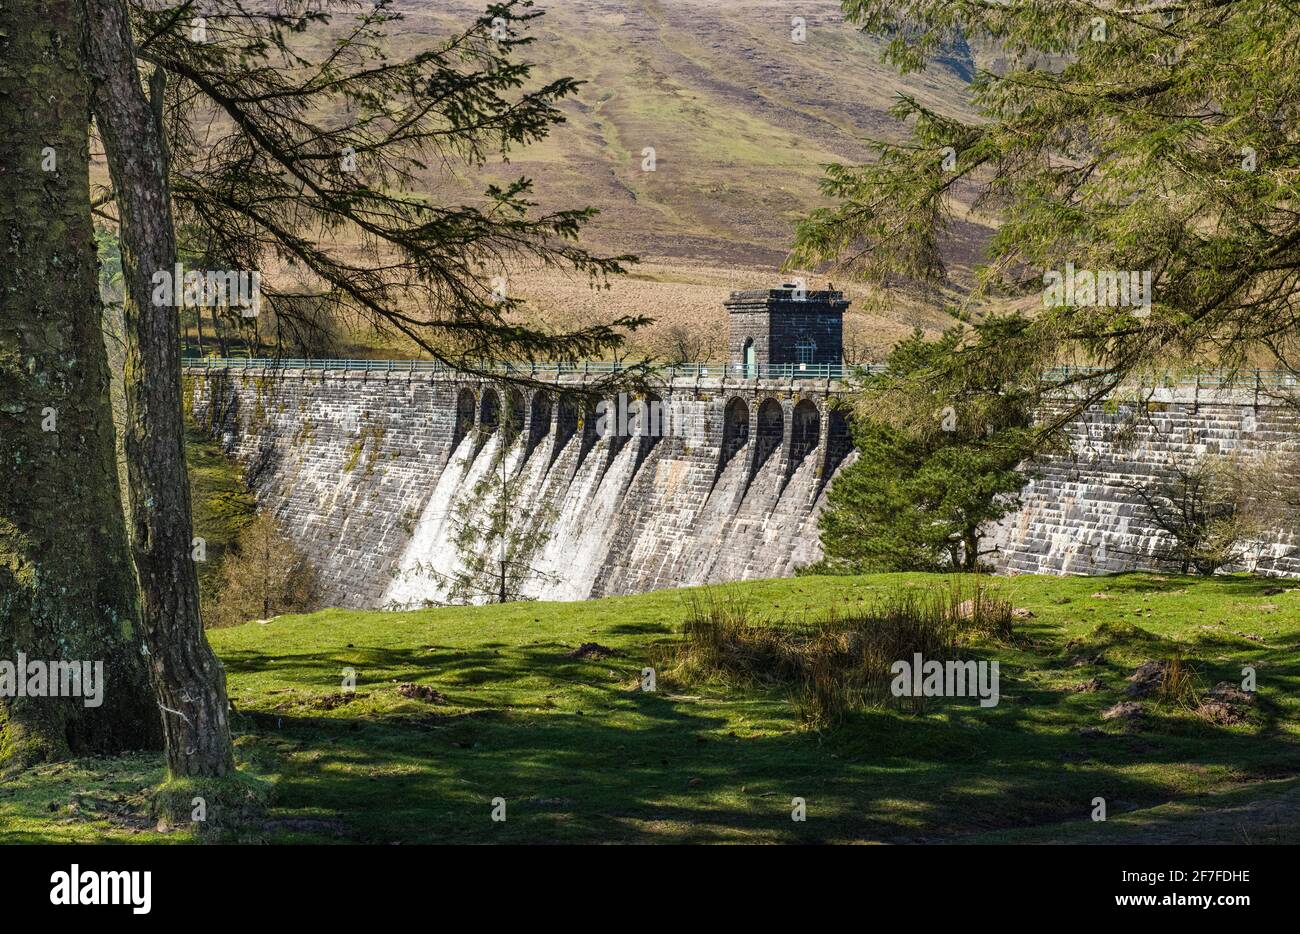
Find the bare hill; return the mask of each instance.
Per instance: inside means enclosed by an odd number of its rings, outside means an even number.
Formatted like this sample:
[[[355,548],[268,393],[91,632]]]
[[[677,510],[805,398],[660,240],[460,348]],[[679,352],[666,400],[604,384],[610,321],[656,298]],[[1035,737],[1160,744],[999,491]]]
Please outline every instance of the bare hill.
[[[867,159],[866,138],[899,136],[902,127],[886,112],[898,93],[906,91],[941,111],[962,111],[971,63],[958,53],[943,67],[903,78],[878,61],[880,44],[843,22],[838,0],[803,0],[795,6],[779,0],[538,0],[546,15],[532,27],[538,41],[527,51],[543,80],[568,74],[588,82],[565,108],[568,120],[547,139],[486,170],[494,180],[530,175],[544,207],[591,205],[601,210],[584,240],[608,252],[636,252],[644,262],[631,278],[596,296],[580,282],[547,273],[517,273],[511,284],[548,317],[576,320],[616,308],[654,314],[662,323],[637,346],[661,345],[670,322],[714,331],[724,323],[721,302],[730,289],[776,284],[798,218],[822,200],[817,187],[824,163]],[[935,299],[886,297],[868,314],[869,292],[859,290],[850,329],[861,352],[875,355],[914,324],[933,330],[952,322]],[[405,0],[404,43],[423,43],[475,15],[482,4],[468,0]],[[959,223],[947,250],[957,286],[964,278],[987,227]],[[429,174],[430,191],[456,194],[482,187],[483,179]],[[796,42],[794,16],[804,19],[804,40]],[[647,170],[647,149],[653,149],[654,169]]]

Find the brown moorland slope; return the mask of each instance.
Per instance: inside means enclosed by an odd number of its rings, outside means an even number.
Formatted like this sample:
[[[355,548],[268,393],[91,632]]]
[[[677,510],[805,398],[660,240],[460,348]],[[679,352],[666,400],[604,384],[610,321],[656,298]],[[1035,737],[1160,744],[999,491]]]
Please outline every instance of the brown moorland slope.
[[[510,288],[527,297],[533,313],[560,325],[626,311],[651,314],[658,323],[631,343],[634,350],[663,351],[689,329],[694,347],[717,347],[716,335],[726,323],[721,303],[730,289],[770,286],[788,277],[780,272],[798,218],[824,201],[817,190],[825,163],[868,159],[867,138],[899,136],[903,128],[886,112],[899,93],[909,93],[942,112],[962,112],[972,62],[957,55],[944,66],[904,77],[879,62],[880,43],[843,22],[838,0],[805,0],[794,7],[780,0],[539,0],[545,15],[532,27],[538,41],[527,51],[543,80],[567,74],[587,82],[565,109],[567,121],[546,140],[486,169],[482,175],[497,181],[524,175],[532,177],[542,207],[590,205],[601,210],[583,239],[604,251],[638,253],[643,263],[606,292],[593,293],[584,281],[546,271],[514,271]],[[991,227],[972,219],[955,225],[945,250],[953,280],[949,289],[927,294],[877,294],[864,287],[846,289],[855,300],[847,325],[854,357],[874,359],[915,325],[932,332],[953,323],[942,307],[958,297]],[[401,41],[413,46],[437,37],[482,8],[470,0],[404,0],[408,21]],[[431,193],[463,194],[481,187],[484,179],[431,174],[424,180]],[[793,16],[804,20],[804,42],[795,42]],[[645,170],[646,149],[653,149],[654,171]],[[827,278],[806,274],[812,286],[825,286]]]
[[[629,353],[660,352],[686,338],[694,354],[708,356],[726,325],[722,302],[731,289],[773,286],[793,275],[780,272],[797,222],[811,208],[826,203],[817,189],[825,163],[865,161],[868,138],[899,137],[905,129],[886,112],[899,93],[909,93],[939,111],[962,112],[973,62],[964,50],[925,72],[902,77],[879,61],[881,43],[843,22],[838,0],[701,0],[536,0],[544,15],[529,28],[536,41],[524,52],[536,64],[535,85],[568,74],[586,83],[563,107],[567,119],[545,140],[475,170],[434,161],[418,184],[436,202],[474,201],[489,183],[530,176],[541,210],[591,206],[601,211],[584,233],[584,243],[604,253],[636,253],[643,261],[606,291],[594,292],[584,279],[549,270],[506,269],[511,292],[527,299],[527,314],[557,327],[632,312],[648,314],[658,322],[631,340]],[[973,215],[954,224],[944,248],[952,281],[931,292],[847,288],[854,303],[845,325],[852,359],[875,359],[914,325],[934,332],[953,323],[944,309],[958,303],[991,226]],[[407,54],[440,42],[484,12],[485,0],[396,0],[405,18],[392,29],[393,54]],[[344,324],[337,352],[369,356],[408,356],[415,348]],[[825,287],[828,278],[804,272],[810,287]],[[304,41],[326,47],[326,33],[314,32]],[[795,17],[803,20],[803,41],[797,41]]]

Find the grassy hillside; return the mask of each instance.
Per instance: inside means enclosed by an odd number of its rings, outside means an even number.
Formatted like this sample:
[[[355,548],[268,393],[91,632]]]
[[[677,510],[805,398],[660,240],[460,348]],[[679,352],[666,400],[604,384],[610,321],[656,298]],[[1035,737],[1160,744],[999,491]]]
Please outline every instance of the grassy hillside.
[[[825,163],[867,160],[867,138],[900,137],[905,129],[886,112],[899,93],[909,93],[941,112],[963,112],[971,62],[959,59],[904,78],[878,60],[881,45],[843,22],[838,0],[807,0],[794,8],[777,0],[540,0],[545,15],[529,29],[536,41],[522,53],[537,65],[534,86],[567,74],[586,83],[562,108],[566,119],[547,139],[473,171],[434,159],[417,184],[435,200],[448,204],[477,199],[489,183],[532,177],[541,210],[593,206],[601,212],[583,234],[584,243],[603,253],[637,253],[644,262],[606,292],[593,292],[585,279],[551,269],[508,269],[510,291],[526,299],[528,316],[554,326],[574,326],[626,314],[651,314],[658,325],[633,337],[630,352],[663,355],[670,332],[686,327],[695,337],[695,358],[725,357],[723,300],[732,289],[773,287],[788,278],[779,270],[791,244],[795,222],[824,202],[817,188]],[[879,360],[893,343],[916,325],[933,332],[954,323],[944,309],[957,303],[990,228],[986,217],[954,224],[944,249],[954,278],[945,288],[913,294],[849,287],[852,304],[846,323],[850,361]],[[483,0],[400,0],[406,19],[394,31],[395,52],[407,54],[439,44],[483,12]],[[404,340],[345,325],[336,353],[361,357],[405,357],[419,352]],[[309,58],[324,54],[328,32],[321,28],[302,40]],[[805,19],[806,41],[792,41],[791,17]],[[643,171],[643,150],[655,150],[655,171]],[[811,288],[825,287],[827,278],[804,273]]]
[[[899,93],[908,92],[941,112],[963,112],[969,63],[956,62],[904,77],[878,61],[881,44],[843,22],[839,0],[809,0],[794,7],[777,0],[541,0],[535,6],[546,14],[529,29],[536,41],[525,53],[543,81],[567,74],[587,83],[565,107],[567,122],[542,143],[513,154],[510,163],[489,168],[494,177],[532,176],[544,205],[593,204],[603,212],[591,229],[593,241],[649,257],[723,265],[774,267],[784,259],[792,225],[815,201],[823,162],[867,159],[866,137],[898,137],[903,129],[887,112]],[[400,0],[407,18],[399,44],[404,51],[426,46],[483,11],[481,0]],[[426,181],[433,192],[453,186],[440,166]],[[806,21],[806,41],[793,41],[791,19],[795,14]],[[643,148],[655,148],[656,170],[642,171]],[[470,189],[482,189],[476,178],[462,180]]]
[[[783,691],[661,681],[655,694],[634,690],[642,666],[655,663],[686,617],[689,592],[674,591],[574,604],[524,604],[386,614],[334,610],[209,633],[228,670],[240,754],[249,768],[275,782],[276,804],[267,822],[243,833],[251,839],[357,842],[515,841],[924,841],[1120,839],[1300,842],[1300,603],[1300,590],[1235,577],[1205,581],[1135,574],[1093,579],[1014,578],[997,584],[1004,595],[1033,612],[1011,643],[976,645],[978,655],[1002,662],[1001,704],[985,710],[966,700],[941,701],[921,715],[892,710],[861,711],[833,733],[802,730]],[[0,831],[6,840],[190,841],[188,829],[159,833],[144,816],[147,788],[162,777],[157,756],[134,756],[46,766],[0,787]],[[1259,692],[1238,724],[1214,723],[1190,709],[1142,701],[1146,716],[1128,727],[1100,715],[1121,700],[1136,665],[1176,656],[1193,665],[1201,688],[1240,680],[1243,665],[1257,667]],[[830,606],[846,611],[892,589],[940,585],[944,579],[918,574],[755,582],[726,588],[777,624],[815,618]],[[612,658],[574,657],[569,653],[591,641],[618,651]],[[1088,819],[1096,795],[1108,800],[1112,819],[1101,825]],[[791,798],[807,800],[807,822],[790,821]],[[403,696],[402,683],[437,691],[431,700]],[[493,797],[508,801],[505,823],[490,820]],[[340,692],[344,668],[356,669],[356,693]]]
[[[541,0],[545,15],[532,29],[538,40],[527,52],[544,80],[568,74],[588,83],[564,108],[567,119],[544,143],[513,153],[509,164],[490,165],[484,174],[499,181],[527,174],[537,182],[538,200],[546,207],[590,205],[601,210],[583,238],[605,251],[638,253],[645,264],[605,294],[551,271],[517,270],[511,288],[529,299],[531,310],[542,320],[591,321],[619,314],[651,314],[660,326],[634,340],[636,349],[660,350],[666,327],[689,326],[700,335],[726,333],[722,301],[731,289],[777,286],[796,222],[823,201],[817,189],[825,163],[866,161],[868,138],[898,138],[904,130],[887,112],[899,93],[910,93],[941,112],[963,112],[970,62],[957,60],[905,78],[878,61],[881,45],[843,22],[839,0],[812,0],[793,7],[778,0]],[[932,331],[953,324],[942,308],[954,300],[990,230],[985,219],[955,224],[945,250],[954,278],[952,294],[882,295],[864,287],[849,290],[854,304],[845,326],[857,356],[879,357],[915,324]],[[481,8],[477,0],[405,0],[408,46],[433,40]],[[449,179],[440,170],[425,179],[430,191],[478,191],[482,178]],[[790,18],[796,14],[806,20],[806,41],[794,43]],[[642,171],[643,149],[655,149],[655,171]],[[824,287],[826,278],[811,277],[811,287]]]

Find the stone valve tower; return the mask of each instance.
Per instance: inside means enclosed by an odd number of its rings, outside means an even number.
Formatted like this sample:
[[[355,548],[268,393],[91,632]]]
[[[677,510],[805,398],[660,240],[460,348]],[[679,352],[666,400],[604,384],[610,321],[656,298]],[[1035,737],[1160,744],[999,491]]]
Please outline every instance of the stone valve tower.
[[[809,291],[792,283],[773,289],[732,292],[724,304],[729,314],[729,362],[731,370],[749,377],[769,375],[793,375],[842,364],[843,314],[849,303],[838,290]]]

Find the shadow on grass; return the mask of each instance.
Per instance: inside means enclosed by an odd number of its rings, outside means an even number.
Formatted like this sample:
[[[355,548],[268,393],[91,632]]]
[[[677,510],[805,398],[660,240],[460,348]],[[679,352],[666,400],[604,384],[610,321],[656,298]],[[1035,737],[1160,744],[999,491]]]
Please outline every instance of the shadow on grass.
[[[1238,574],[1201,577],[1146,571],[1134,571],[1115,574],[1093,576],[1088,580],[1096,581],[1096,590],[1121,594],[1166,593],[1183,591],[1190,586],[1201,588],[1212,588],[1226,594],[1239,597],[1264,597],[1289,583],[1279,579]]]
[[[289,817],[338,819],[349,825],[349,838],[372,842],[556,842],[593,840],[679,842],[734,840],[828,841],[833,840],[937,841],[980,831],[1054,823],[1087,816],[1093,797],[1104,796],[1116,812],[1163,803],[1177,794],[1189,775],[1277,775],[1297,766],[1297,747],[1290,741],[1199,723],[1185,734],[1162,729],[1081,737],[1077,725],[1095,717],[1100,698],[1072,699],[1073,706],[1040,704],[1039,689],[1009,679],[1007,691],[1022,695],[990,710],[951,702],[922,717],[870,709],[827,736],[795,731],[788,707],[778,694],[697,691],[698,696],[631,692],[621,685],[641,664],[625,657],[594,662],[567,659],[551,644],[517,647],[507,656],[484,650],[449,652],[370,650],[387,665],[418,665],[407,677],[435,676],[455,707],[314,716],[256,711],[236,724],[259,749],[276,754],[280,772],[276,806]],[[457,688],[518,681],[522,676],[576,684],[557,709],[539,701],[493,706]],[[241,671],[336,664],[335,655],[284,659],[238,659]],[[791,821],[791,801],[798,796],[807,802],[808,822]],[[507,821],[492,821],[493,800],[506,800]],[[384,692],[382,684],[357,689]]]

